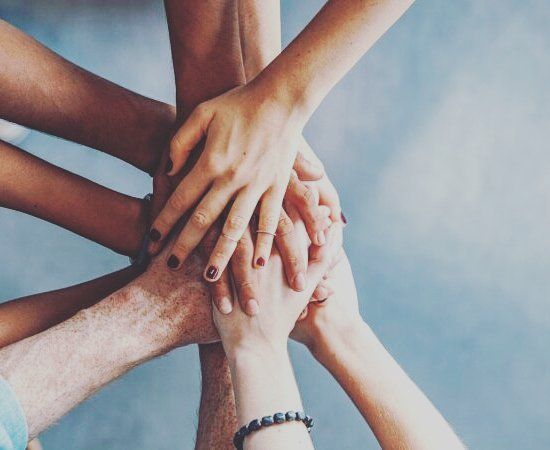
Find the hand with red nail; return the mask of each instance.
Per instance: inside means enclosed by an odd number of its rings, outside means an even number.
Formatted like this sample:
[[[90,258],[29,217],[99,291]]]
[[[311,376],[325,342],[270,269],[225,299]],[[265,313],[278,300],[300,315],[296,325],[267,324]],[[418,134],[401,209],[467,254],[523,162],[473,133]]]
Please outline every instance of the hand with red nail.
[[[260,208],[254,257],[254,261],[266,264],[269,258],[274,237],[280,217],[282,204],[299,147],[303,123],[293,111],[280,102],[274,101],[269,92],[261,92],[253,82],[245,86],[235,88],[216,98],[200,104],[175,135],[171,143],[170,157],[173,165],[168,175],[178,174],[184,166],[192,150],[204,138],[206,146],[191,171],[181,181],[154,222],[151,231],[151,252],[157,251],[172,229],[185,213],[190,212],[189,220],[174,244],[171,252],[173,265],[184,260],[199,243],[210,227],[230,203],[230,210],[205,271],[206,278],[215,281],[225,269],[257,206]]]
[[[253,349],[263,345],[270,346],[286,346],[287,339],[303,309],[307,304],[315,288],[329,268],[341,249],[342,235],[342,228],[340,224],[333,224],[327,232],[325,245],[313,253],[308,265],[307,276],[305,281],[306,287],[303,292],[296,292],[289,287],[286,282],[281,258],[275,250],[272,254],[269,263],[262,271],[257,271],[259,289],[267,297],[253,317],[243,311],[239,303],[235,303],[230,313],[222,314],[218,308],[214,308],[214,322],[219,332],[225,350],[229,357],[244,349]]]

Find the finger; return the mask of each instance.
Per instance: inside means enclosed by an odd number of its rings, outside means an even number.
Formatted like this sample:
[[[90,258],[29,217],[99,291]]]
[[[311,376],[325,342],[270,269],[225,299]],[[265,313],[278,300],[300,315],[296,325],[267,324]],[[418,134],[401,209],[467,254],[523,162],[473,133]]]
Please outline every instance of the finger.
[[[260,211],[258,219],[258,227],[256,231],[256,239],[254,259],[256,268],[263,267],[269,259],[282,208],[282,203],[284,195],[284,189],[276,187],[271,187],[264,195],[261,201]]]
[[[303,291],[306,286],[306,268],[307,264],[303,253],[298,242],[298,238],[294,232],[294,226],[292,221],[284,210],[282,210],[279,221],[276,233],[275,241],[283,262],[286,277],[289,284],[295,291]]]
[[[331,220],[335,222],[340,220],[344,225],[347,224],[347,220],[345,216],[342,211],[339,196],[334,186],[330,180],[326,176],[318,183],[319,201],[319,205],[325,205],[330,208],[331,212]]]
[[[294,173],[291,177],[287,188],[285,200],[290,202],[295,205],[304,221],[310,240],[316,245],[324,245],[324,235],[323,231],[327,228],[329,224],[326,218],[320,212],[318,204],[318,200],[312,187],[300,181]]]
[[[225,269],[238,243],[248,226],[249,221],[254,211],[259,196],[250,190],[243,190],[237,196],[231,208],[223,227],[222,232],[210,257],[204,275],[205,279],[210,282],[217,280],[219,276]]]
[[[293,168],[297,174],[298,178],[303,181],[316,181],[322,178],[324,174],[324,169],[323,165],[319,162],[314,162],[305,157],[302,152],[298,152],[298,153],[294,162]]]
[[[177,270],[181,268],[183,263],[192,252],[199,244],[212,225],[223,211],[230,199],[231,195],[225,188],[221,188],[215,184],[194,210],[171,249],[167,258],[167,264],[170,269]]]
[[[308,313],[308,306],[306,306],[302,311],[300,315],[297,320],[298,321],[304,320],[307,317]]]
[[[326,233],[326,245],[319,247],[312,246],[311,248],[307,274],[307,286],[306,291],[311,290],[312,294],[324,275],[329,271],[334,259],[338,257],[342,244],[342,226],[340,222],[338,222],[331,225],[331,226]]]
[[[259,312],[259,288],[256,271],[253,267],[254,246],[250,231],[251,230],[247,229],[238,243],[235,252],[231,258],[230,265],[238,300],[242,310],[251,317]]]
[[[209,283],[209,289],[211,294],[212,300],[214,304],[220,313],[226,315],[231,313],[233,309],[233,298],[231,288],[231,284],[229,274],[226,270],[221,276],[218,281],[213,283]]]
[[[184,178],[170,197],[161,212],[155,219],[149,233],[150,240],[149,251],[152,255],[158,253],[164,241],[172,228],[187,210],[193,206],[208,187],[209,181],[203,174],[198,165]]]
[[[183,167],[193,149],[200,141],[205,134],[209,124],[213,117],[213,111],[204,103],[196,107],[190,116],[178,130],[173,137],[170,144],[170,159],[172,163],[171,169],[166,172],[169,175],[174,175]],[[168,164],[167,168],[169,168],[170,162]]]

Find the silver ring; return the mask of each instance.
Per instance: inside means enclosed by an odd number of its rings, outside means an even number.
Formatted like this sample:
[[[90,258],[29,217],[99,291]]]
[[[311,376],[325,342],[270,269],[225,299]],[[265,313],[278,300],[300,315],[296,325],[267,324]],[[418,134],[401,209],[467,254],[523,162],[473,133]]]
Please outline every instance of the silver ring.
[[[239,240],[232,237],[222,232],[221,235],[231,241],[237,243],[239,242]]]
[[[265,234],[270,235],[274,237],[276,237],[276,233],[273,233],[268,231],[260,230],[256,230],[256,233],[259,234]]]

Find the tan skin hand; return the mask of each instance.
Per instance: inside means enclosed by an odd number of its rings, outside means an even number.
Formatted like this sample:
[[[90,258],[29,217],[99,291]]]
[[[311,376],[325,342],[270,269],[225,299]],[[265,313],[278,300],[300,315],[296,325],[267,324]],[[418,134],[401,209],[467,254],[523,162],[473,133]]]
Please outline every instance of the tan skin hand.
[[[199,105],[187,121],[174,136],[171,147],[172,168],[168,175],[177,174],[185,163],[192,148],[207,134],[205,149],[191,171],[178,186],[153,224],[152,235],[154,242],[150,251],[156,251],[171,229],[181,216],[199,202],[188,223],[172,248],[171,254],[176,269],[198,244],[210,226],[221,215],[227,204],[232,203],[228,216],[205,271],[205,277],[210,281],[217,280],[227,265],[258,204],[260,205],[258,228],[263,232],[256,238],[254,260],[256,266],[267,263],[280,214],[283,199],[296,155],[301,129],[277,103],[266,100],[259,102],[260,96],[248,85],[243,87],[238,87],[214,99]]]

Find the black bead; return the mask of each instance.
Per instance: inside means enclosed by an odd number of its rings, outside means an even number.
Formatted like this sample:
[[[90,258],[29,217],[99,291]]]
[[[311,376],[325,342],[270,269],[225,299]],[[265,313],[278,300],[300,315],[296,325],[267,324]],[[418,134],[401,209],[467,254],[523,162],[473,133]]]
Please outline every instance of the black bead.
[[[260,421],[261,420],[255,419],[248,424],[248,430],[249,432],[253,432],[259,430],[261,427],[262,425]]]
[[[272,416],[266,416],[262,418],[261,421],[262,426],[266,427],[270,426],[274,424],[274,417]]]
[[[305,416],[304,422],[307,428],[312,428],[314,423],[313,418],[307,415]]]
[[[247,426],[245,425],[239,429],[238,434],[243,437],[243,438],[249,434],[249,432]]]
[[[288,411],[285,416],[287,421],[292,421],[296,420],[296,412],[292,411]]]
[[[305,413],[303,411],[300,411],[296,412],[296,420],[299,421],[303,421],[305,417]]]
[[[284,413],[277,413],[273,415],[273,420],[274,418],[275,423],[280,424],[284,422],[285,422],[286,418]]]

